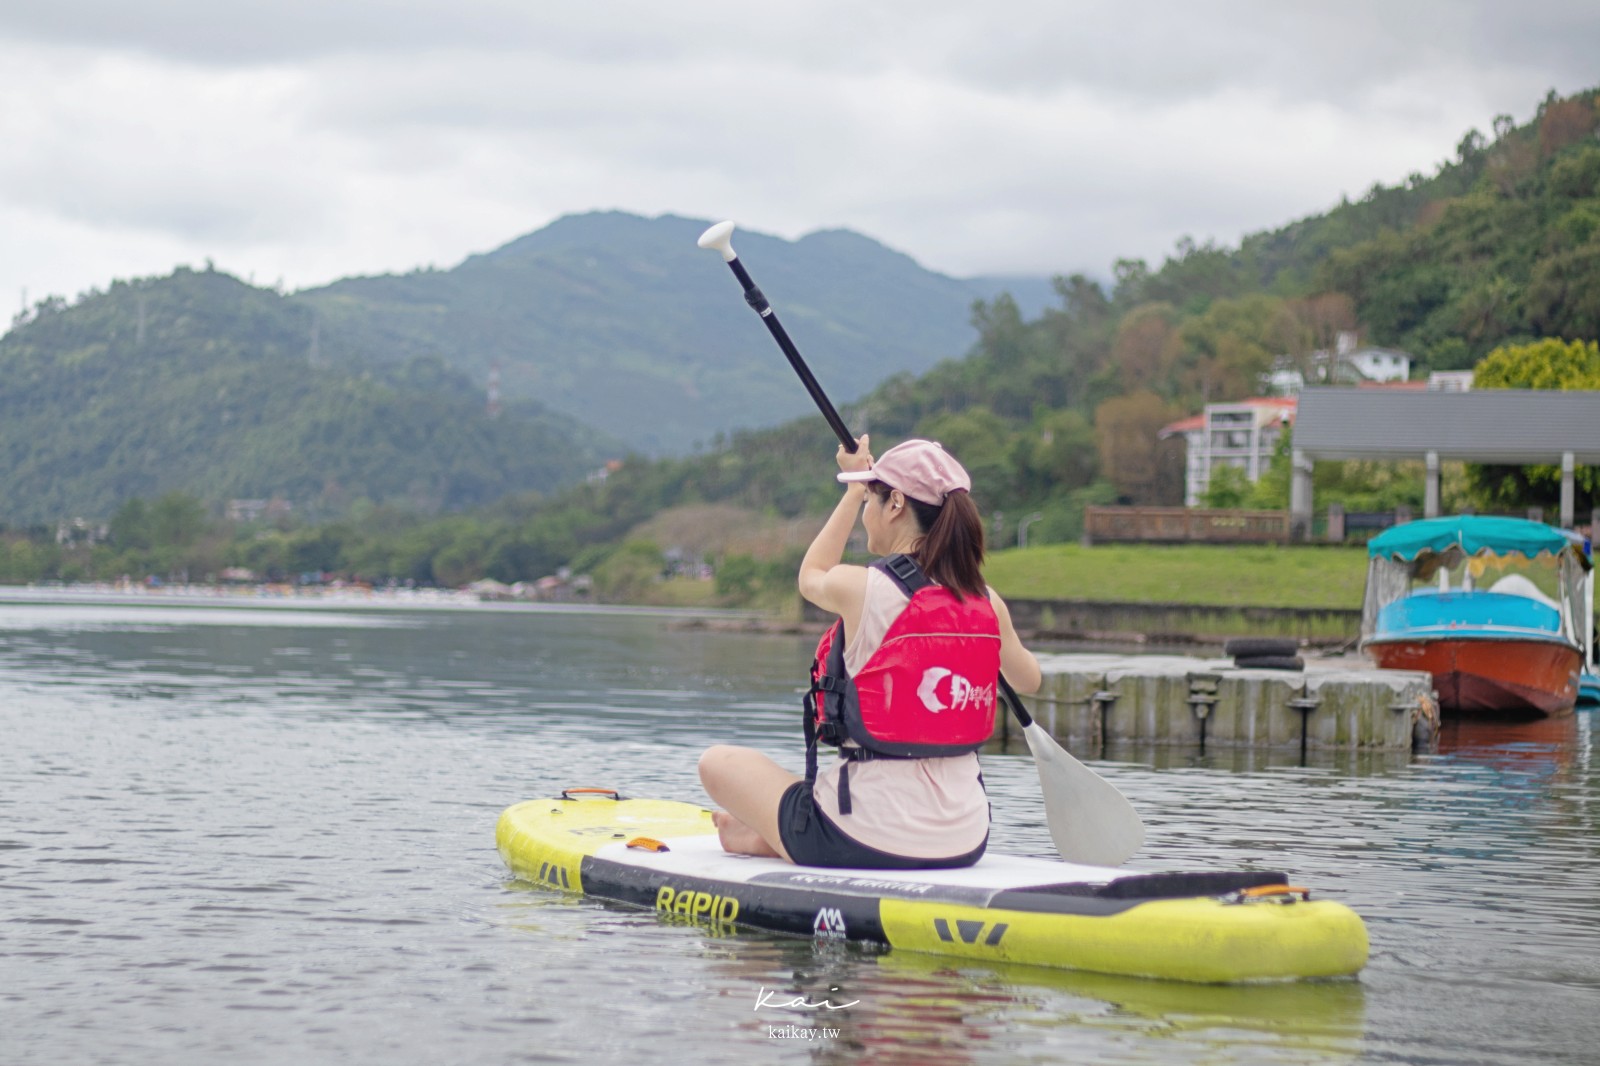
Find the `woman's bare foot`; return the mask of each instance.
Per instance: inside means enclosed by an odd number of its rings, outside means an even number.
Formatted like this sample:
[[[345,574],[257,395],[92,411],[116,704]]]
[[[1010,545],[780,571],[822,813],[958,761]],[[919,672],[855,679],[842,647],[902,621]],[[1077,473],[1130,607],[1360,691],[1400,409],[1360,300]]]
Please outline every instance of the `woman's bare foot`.
[[[713,820],[718,832],[720,841],[725,851],[734,854],[742,854],[764,857],[781,857],[754,829],[740,821],[728,812],[719,810],[713,813]]]

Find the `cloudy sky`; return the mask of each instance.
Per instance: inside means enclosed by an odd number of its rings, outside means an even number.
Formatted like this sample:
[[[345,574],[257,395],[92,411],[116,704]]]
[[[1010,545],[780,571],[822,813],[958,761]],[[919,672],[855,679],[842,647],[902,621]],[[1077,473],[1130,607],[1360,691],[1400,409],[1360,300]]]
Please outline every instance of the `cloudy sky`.
[[[1106,272],[1119,255],[1160,260],[1182,234],[1228,243],[1420,171],[1431,173],[1470,127],[1487,131],[1500,112],[1526,122],[1544,94],[1600,85],[1600,6],[1592,2],[1393,0],[1337,4],[1035,0],[808,0],[587,0],[7,0],[0,8],[0,310],[109,283],[206,262],[263,284],[302,288],[349,275],[452,265],[570,213],[602,208],[723,219],[792,238],[826,226],[858,229],[947,274]]]

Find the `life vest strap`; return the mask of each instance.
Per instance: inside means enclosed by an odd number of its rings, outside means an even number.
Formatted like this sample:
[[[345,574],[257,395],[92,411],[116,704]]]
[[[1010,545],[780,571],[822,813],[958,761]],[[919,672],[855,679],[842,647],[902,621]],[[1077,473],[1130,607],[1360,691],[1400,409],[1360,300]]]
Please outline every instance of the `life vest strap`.
[[[841,746],[839,753],[845,765],[841,766],[838,788],[838,805],[841,816],[853,813],[849,788],[850,763],[890,759],[908,759],[916,757],[885,754],[857,746]]]
[[[818,770],[817,761],[817,751],[818,739],[816,726],[813,717],[814,712],[812,703],[815,685],[812,692],[802,699],[803,717],[803,731],[805,742],[805,780],[808,793],[813,789]],[[796,803],[791,830],[797,835],[804,832],[808,825],[811,807],[811,803]]]
[[[898,553],[885,558],[881,565],[883,570],[908,598],[914,596],[917,591],[934,584],[911,556],[903,553]]]

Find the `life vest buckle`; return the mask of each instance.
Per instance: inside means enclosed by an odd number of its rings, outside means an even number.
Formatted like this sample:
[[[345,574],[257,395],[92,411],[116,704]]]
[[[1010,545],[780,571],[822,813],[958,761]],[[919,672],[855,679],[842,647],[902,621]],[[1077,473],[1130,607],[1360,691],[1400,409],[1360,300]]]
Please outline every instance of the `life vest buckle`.
[[[898,583],[909,596],[931,583],[914,559],[906,554],[894,554],[883,561],[884,568],[894,577],[898,579]]]

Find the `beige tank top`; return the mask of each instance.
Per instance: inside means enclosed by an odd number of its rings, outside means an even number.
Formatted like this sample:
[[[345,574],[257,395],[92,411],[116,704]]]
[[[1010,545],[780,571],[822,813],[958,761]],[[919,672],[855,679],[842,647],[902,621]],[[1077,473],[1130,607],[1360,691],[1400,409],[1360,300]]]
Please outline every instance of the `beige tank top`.
[[[838,811],[838,780],[845,760],[839,759],[820,773],[814,787],[815,805],[848,835],[863,845],[901,857],[924,859],[952,858],[971,852],[984,840],[989,828],[989,805],[979,777],[978,756],[971,753],[954,757],[919,759],[886,759],[851,763],[849,773],[852,813],[844,816]],[[877,569],[868,569],[863,615],[856,631],[849,638],[844,655],[846,671],[853,676],[875,653],[888,629],[910,601],[892,579]]]

